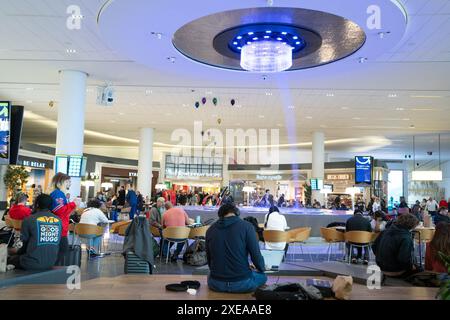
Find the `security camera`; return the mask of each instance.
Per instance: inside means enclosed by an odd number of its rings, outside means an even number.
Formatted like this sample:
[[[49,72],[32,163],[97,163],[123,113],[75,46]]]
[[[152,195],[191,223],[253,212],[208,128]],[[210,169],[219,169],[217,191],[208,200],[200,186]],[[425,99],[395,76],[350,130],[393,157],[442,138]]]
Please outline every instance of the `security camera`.
[[[115,91],[113,87],[111,86],[107,86],[103,87],[98,87],[97,102],[97,104],[105,106],[112,106],[115,100]]]
[[[262,79],[265,80],[269,79],[268,78],[268,75],[262,75]]]
[[[426,153],[430,156],[434,153],[430,151],[429,151]]]

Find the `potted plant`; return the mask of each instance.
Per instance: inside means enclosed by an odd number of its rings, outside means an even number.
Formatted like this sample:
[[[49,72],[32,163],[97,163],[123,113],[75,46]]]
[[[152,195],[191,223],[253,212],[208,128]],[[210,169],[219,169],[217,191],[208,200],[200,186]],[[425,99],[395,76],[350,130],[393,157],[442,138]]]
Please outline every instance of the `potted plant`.
[[[444,263],[447,269],[448,269],[448,273],[443,275],[441,288],[440,289],[438,293],[437,297],[442,300],[450,300],[450,256],[447,256],[440,252],[439,251],[439,255],[441,259]]]
[[[14,197],[18,194],[16,193],[21,191],[22,185],[27,183],[29,176],[29,172],[22,166],[17,166],[9,165],[4,176],[3,180],[8,190],[10,197]]]

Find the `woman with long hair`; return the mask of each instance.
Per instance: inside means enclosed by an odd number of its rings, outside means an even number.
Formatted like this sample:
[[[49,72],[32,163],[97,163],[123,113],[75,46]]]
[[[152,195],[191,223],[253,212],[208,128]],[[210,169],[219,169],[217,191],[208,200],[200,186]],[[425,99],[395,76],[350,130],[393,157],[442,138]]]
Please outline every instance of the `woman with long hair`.
[[[437,224],[434,236],[432,240],[427,244],[425,259],[425,269],[431,271],[438,272],[447,273],[448,271],[440,257],[439,252],[447,256],[450,256],[450,223],[445,222],[441,222]]]

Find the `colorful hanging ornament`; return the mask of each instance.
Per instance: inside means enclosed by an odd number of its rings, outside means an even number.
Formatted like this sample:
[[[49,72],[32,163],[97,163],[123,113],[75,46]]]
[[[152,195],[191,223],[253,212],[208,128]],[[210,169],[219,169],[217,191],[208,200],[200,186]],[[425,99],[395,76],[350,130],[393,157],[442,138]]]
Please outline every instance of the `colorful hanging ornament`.
[[[200,105],[201,104],[197,101],[196,103],[195,101],[195,108],[198,109]]]
[[[213,101],[214,106],[217,106],[218,100],[217,98],[213,98],[212,103]]]
[[[222,121],[221,118],[218,118],[217,121],[218,124],[220,125]]]
[[[235,99],[231,99],[231,100],[230,102],[233,107],[235,104]]]
[[[205,105],[207,101],[208,100],[204,97],[203,96],[202,100],[201,100],[203,105]]]

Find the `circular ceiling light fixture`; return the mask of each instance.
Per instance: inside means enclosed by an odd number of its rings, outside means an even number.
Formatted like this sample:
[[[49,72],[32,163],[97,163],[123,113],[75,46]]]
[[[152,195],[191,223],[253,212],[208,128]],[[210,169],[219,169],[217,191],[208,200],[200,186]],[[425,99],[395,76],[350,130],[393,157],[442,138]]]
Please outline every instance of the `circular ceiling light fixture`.
[[[253,72],[268,73],[285,71],[292,66],[292,47],[286,44],[279,44],[278,42],[270,41],[260,41],[248,45],[244,45],[242,48],[240,64],[243,69]]]

